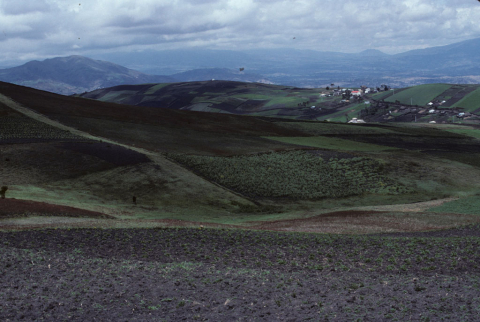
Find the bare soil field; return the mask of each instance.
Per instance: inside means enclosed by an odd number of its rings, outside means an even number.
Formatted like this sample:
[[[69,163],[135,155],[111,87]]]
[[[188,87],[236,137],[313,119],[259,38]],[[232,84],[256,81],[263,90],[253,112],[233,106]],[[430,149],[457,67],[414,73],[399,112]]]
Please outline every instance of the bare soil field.
[[[7,218],[13,218],[33,216],[48,216],[71,217],[80,217],[104,219],[113,219],[113,217],[105,214],[71,207],[48,204],[43,202],[37,202],[25,200],[19,200],[10,198],[8,199],[0,199],[0,220]]]
[[[153,320],[256,320],[260,321],[323,320],[402,320],[419,321],[452,320],[477,321],[480,306],[478,269],[480,264],[479,243],[480,231],[478,225],[436,233],[428,233],[388,236],[345,236],[189,228],[98,230],[94,229],[46,230],[0,233],[1,263],[0,278],[0,318],[5,321],[28,320],[115,320],[120,321]]]
[[[303,219],[297,219],[269,221],[254,225],[254,229],[261,229],[278,231],[305,232],[335,234],[364,234],[394,232],[405,232],[426,231],[444,229],[471,223],[480,223],[480,218],[476,215],[444,214],[400,212],[388,212],[357,210],[350,210],[348,211],[341,211],[323,214]]]

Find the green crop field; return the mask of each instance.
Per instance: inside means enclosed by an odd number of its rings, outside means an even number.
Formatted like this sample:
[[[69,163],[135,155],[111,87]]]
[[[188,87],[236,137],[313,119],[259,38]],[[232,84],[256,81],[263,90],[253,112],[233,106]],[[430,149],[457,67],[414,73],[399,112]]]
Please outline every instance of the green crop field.
[[[145,92],[145,96],[146,95],[154,94],[157,91],[161,89],[166,86],[170,85],[170,83],[160,83],[162,84],[157,84],[151,87],[150,88],[149,90]]]
[[[296,105],[300,103],[310,100],[307,98],[293,96],[291,97],[284,97],[280,96],[278,97],[270,98],[270,101],[263,107],[268,107],[279,104],[290,105],[288,106]],[[315,102],[311,102],[309,104],[311,105]]]
[[[327,120],[331,122],[346,122],[346,118],[345,114],[347,114],[349,119],[352,119],[353,117],[357,117],[358,112],[367,106],[363,103],[361,103],[349,107],[345,109],[332,114],[327,115],[319,118],[319,119],[323,120]]]
[[[447,131],[455,133],[460,134],[466,135],[475,138],[480,139],[480,129],[469,128],[463,129],[459,129],[449,128],[451,129],[447,129]]]
[[[445,84],[428,84],[426,85],[421,85],[413,87],[406,89],[387,98],[385,101],[390,102],[400,101],[400,103],[405,104],[410,104],[422,106],[425,105],[447,90],[451,87],[451,85]]]
[[[110,102],[121,103],[123,99],[129,98],[130,95],[133,95],[137,93],[134,91],[130,91],[126,90],[124,91],[114,91],[106,94],[106,95],[99,99],[101,101]]]
[[[390,91],[387,91],[383,92],[379,92],[372,95],[372,97],[376,100],[381,100],[386,98],[390,96],[391,94],[392,96],[392,92]]]
[[[430,208],[429,211],[433,212],[446,213],[456,213],[465,214],[480,215],[480,196],[478,195],[471,196],[462,198],[446,203],[445,203],[440,206]]]
[[[453,105],[452,107],[461,107],[465,109],[465,111],[469,111],[471,112],[475,110],[480,109],[480,88],[464,97],[463,99]]]

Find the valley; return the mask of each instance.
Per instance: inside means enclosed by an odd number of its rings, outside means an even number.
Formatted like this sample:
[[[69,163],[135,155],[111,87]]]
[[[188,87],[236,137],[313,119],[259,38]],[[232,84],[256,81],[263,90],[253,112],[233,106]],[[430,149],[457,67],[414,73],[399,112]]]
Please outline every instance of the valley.
[[[352,104],[331,107],[337,98],[324,89],[279,88],[271,85],[216,81],[187,83],[134,85],[94,91],[89,98],[65,96],[0,82],[0,186],[9,187],[0,203],[1,294],[0,317],[5,320],[32,319],[160,319],[256,319],[261,320],[308,319],[454,319],[460,306],[463,320],[474,320],[478,314],[478,231],[480,129],[476,123],[476,87],[443,84],[426,90],[408,89],[373,93],[368,99],[379,106],[389,104],[389,110],[378,108],[364,124],[346,123],[345,112],[351,118],[359,116]],[[409,96],[427,103],[419,109],[417,122],[394,122],[400,115],[381,123],[372,121],[408,105]],[[435,113],[422,113],[431,101],[443,102],[434,110],[462,108],[472,114],[448,123]],[[209,110],[182,109],[175,95],[189,99],[184,107],[210,103]],[[312,103],[328,111],[316,120],[307,115]],[[169,94],[171,105],[168,109],[141,103],[166,101]],[[266,114],[271,107],[291,111],[291,115]],[[231,102],[263,101],[252,107]],[[468,93],[458,100],[458,92]]]

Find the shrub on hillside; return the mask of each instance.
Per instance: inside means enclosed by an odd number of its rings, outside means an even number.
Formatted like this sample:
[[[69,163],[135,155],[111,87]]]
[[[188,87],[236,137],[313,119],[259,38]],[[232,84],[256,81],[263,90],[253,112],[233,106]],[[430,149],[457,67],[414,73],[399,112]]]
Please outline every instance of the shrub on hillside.
[[[344,197],[366,193],[395,194],[410,192],[408,188],[382,174],[383,166],[379,161],[368,158],[360,157],[340,159],[332,158],[325,160],[318,156],[304,151],[295,151],[280,153],[268,153],[251,156],[217,157],[173,154],[167,155],[172,159],[187,166],[208,179],[247,196],[256,197],[279,198],[310,199]]]

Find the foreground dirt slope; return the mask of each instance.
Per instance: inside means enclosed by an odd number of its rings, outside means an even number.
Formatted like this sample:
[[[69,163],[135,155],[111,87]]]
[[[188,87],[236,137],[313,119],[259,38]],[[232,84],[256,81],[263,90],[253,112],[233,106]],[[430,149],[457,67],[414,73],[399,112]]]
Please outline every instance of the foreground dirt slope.
[[[480,264],[479,243],[480,231],[478,225],[438,233],[411,234],[407,235],[348,237],[344,236],[257,232],[249,231],[194,229],[100,230],[94,229],[49,230],[7,233],[0,233],[0,284],[1,288],[0,319],[7,320],[33,319],[86,321],[95,319],[124,321],[141,320],[257,320],[261,321],[320,320],[400,320],[423,321],[452,320],[477,321],[480,307],[478,268]]]
[[[51,216],[55,215],[59,216],[76,217],[98,218],[107,219],[112,219],[113,217],[104,214],[71,207],[65,206],[52,205],[47,203],[24,200],[19,200],[10,198],[0,200],[0,219],[11,218],[34,215],[47,215]]]

